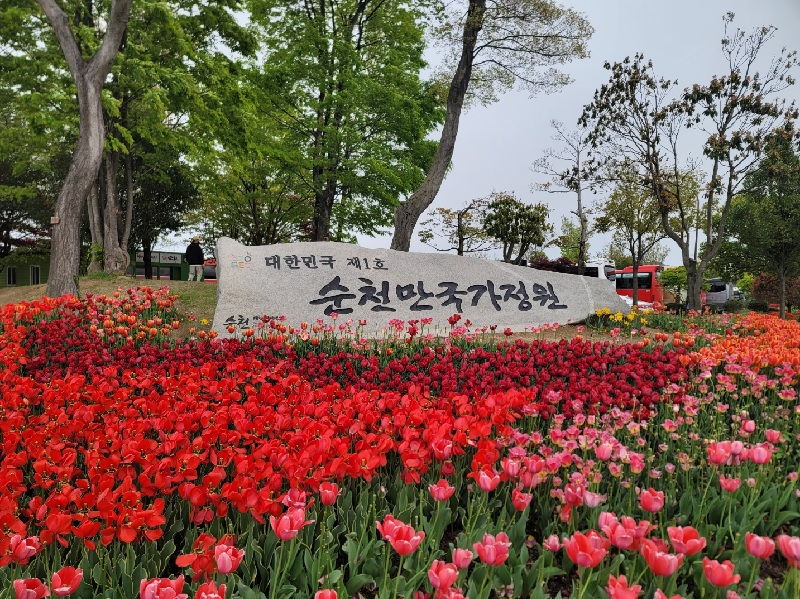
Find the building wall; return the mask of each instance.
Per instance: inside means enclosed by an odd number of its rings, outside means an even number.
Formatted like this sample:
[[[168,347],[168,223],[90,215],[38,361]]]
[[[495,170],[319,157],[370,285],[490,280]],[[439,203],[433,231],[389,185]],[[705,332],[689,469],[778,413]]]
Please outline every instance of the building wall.
[[[32,282],[32,266],[38,266],[39,270],[39,279],[38,284],[46,284],[49,273],[49,259],[45,257],[33,259],[29,262],[13,262],[2,267],[0,271],[0,288],[5,288],[11,286],[26,286],[37,283]],[[10,270],[14,268],[15,276],[15,281],[10,281]]]

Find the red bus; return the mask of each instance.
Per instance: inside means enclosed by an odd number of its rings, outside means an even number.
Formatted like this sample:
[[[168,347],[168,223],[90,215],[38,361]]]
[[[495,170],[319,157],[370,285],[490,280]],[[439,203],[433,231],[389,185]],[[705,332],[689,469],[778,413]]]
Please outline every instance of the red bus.
[[[641,265],[638,269],[637,277],[638,283],[638,288],[637,299],[639,303],[645,302],[651,304],[664,304],[664,289],[660,282],[660,277],[664,267],[660,265]],[[616,271],[616,290],[617,294],[623,297],[633,298],[633,268],[630,266],[624,269]]]

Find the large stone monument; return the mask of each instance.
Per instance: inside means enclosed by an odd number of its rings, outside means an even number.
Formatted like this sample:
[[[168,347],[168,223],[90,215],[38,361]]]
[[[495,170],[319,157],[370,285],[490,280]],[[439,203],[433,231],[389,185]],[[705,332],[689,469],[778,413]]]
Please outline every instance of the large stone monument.
[[[484,259],[427,253],[399,252],[387,249],[369,249],[350,244],[331,242],[310,242],[261,246],[245,246],[224,236],[218,240],[216,249],[218,294],[213,327],[223,338],[256,327],[260,318],[285,316],[287,324],[299,326],[302,321],[313,323],[320,319],[328,321],[337,313],[340,320],[368,321],[361,331],[375,334],[392,319],[408,320],[433,318],[430,330],[438,326],[441,331],[449,330],[448,319],[454,314],[461,314],[463,322],[469,318],[474,328],[495,325],[501,330],[521,331],[548,323],[564,324],[581,322],[598,308],[607,307],[614,311],[628,311],[609,280],[542,271]]]

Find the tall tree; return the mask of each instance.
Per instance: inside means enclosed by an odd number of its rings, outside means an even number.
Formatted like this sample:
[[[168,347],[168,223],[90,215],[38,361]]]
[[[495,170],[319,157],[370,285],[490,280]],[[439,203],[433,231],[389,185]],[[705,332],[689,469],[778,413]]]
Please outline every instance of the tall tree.
[[[561,228],[561,234],[550,243],[561,250],[561,256],[567,258],[576,265],[576,272],[581,275],[583,274],[583,268],[579,262],[583,258],[585,266],[585,258],[588,254],[589,250],[589,245],[583,229],[583,223],[576,225],[569,217],[562,217]]]
[[[502,192],[495,192],[490,196],[488,208],[484,224],[486,234],[495,239],[502,245],[502,257],[506,263],[521,264],[529,249],[543,246],[548,234],[552,233],[552,226],[548,223],[549,207],[543,204],[528,205],[516,198],[513,194]]]
[[[582,275],[588,255],[589,220],[587,211],[584,205],[584,193],[597,187],[602,182],[587,169],[588,155],[591,147],[588,141],[586,132],[582,130],[574,131],[567,131],[563,123],[553,119],[551,126],[555,132],[551,139],[561,144],[561,149],[547,148],[543,157],[534,162],[532,170],[550,177],[550,181],[534,185],[535,189],[555,193],[575,192],[577,201],[576,210],[570,211],[578,218],[577,241],[573,255],[567,256],[577,264],[577,272]],[[562,220],[562,232],[564,227]]]
[[[255,37],[228,12],[241,9],[243,0],[217,0],[213,1],[178,0],[171,5],[140,3],[134,5],[118,59],[107,87],[105,115],[108,124],[102,181],[103,187],[95,197],[104,198],[89,211],[102,223],[105,270],[110,273],[124,272],[128,268],[136,193],[134,189],[135,167],[147,163],[131,159],[137,144],[144,144],[143,155],[152,155],[152,146],[165,146],[165,155],[185,155],[194,148],[197,156],[209,151],[213,144],[206,135],[194,135],[198,131],[204,130],[215,117],[208,113],[235,110],[236,98],[224,108],[218,105],[215,97],[236,86],[237,61],[254,51]]]
[[[443,117],[439,92],[419,78],[425,63],[421,4],[392,0],[332,0],[308,1],[249,0],[254,19],[263,32],[266,43],[264,63],[260,65],[264,101],[257,105],[270,130],[283,142],[269,153],[295,180],[293,192],[304,198],[313,198],[314,210],[310,234],[311,240],[322,241],[349,236],[353,230],[372,234],[391,222],[391,214],[399,199],[420,184],[436,145],[425,138]]]
[[[80,232],[82,207],[97,176],[102,157],[105,129],[101,100],[102,90],[115,58],[127,26],[132,0],[113,0],[107,15],[99,24],[85,12],[83,18],[75,23],[54,0],[36,0],[53,28],[76,87],[80,119],[78,140],[66,178],[54,208],[54,222],[52,236],[50,269],[47,288],[48,295],[57,296],[67,293],[77,294],[77,281],[80,259]],[[104,30],[99,47],[92,54],[85,57],[77,39],[85,39],[84,31],[101,25]],[[72,29],[81,31],[78,37]]]
[[[496,247],[483,228],[489,201],[480,198],[469,201],[461,208],[457,210],[442,208],[435,209],[429,218],[421,223],[422,227],[419,233],[419,237],[422,242],[439,251],[443,252],[456,251],[457,255],[462,256],[466,254],[484,252]],[[441,240],[445,240],[443,246]]]
[[[797,233],[800,228],[800,158],[796,146],[797,134],[791,126],[769,137],[766,154],[754,171],[745,180],[746,193],[735,199],[730,210],[730,233],[743,247],[744,253],[767,267],[769,273],[777,275],[779,284],[778,294],[781,318],[785,317],[786,291],[786,279],[800,273],[800,237]]]
[[[595,158],[599,161],[627,158],[641,167],[642,183],[649,187],[658,204],[663,230],[678,245],[687,274],[689,307],[699,307],[704,274],[724,239],[731,202],[740,191],[743,178],[759,159],[768,133],[795,109],[772,97],[794,82],[789,72],[796,66],[796,54],[783,51],[769,63],[763,76],[756,72],[760,52],[774,34],[774,27],[758,28],[748,35],[739,30],[729,35],[733,14],[729,13],[724,17],[725,33],[721,48],[727,60],[727,74],[715,77],[706,85],[694,84],[672,100],[673,82],[655,77],[652,64],[639,55],[605,67],[612,72],[609,82],[596,91],[593,102],[584,108],[581,123],[588,128]],[[705,183],[705,248],[699,256],[693,256],[690,239],[697,198],[688,197],[679,148],[680,133],[688,128],[698,129],[706,136],[701,150],[708,162],[709,174]],[[718,211],[720,216],[715,228],[712,216]]]
[[[519,82],[533,94],[540,91],[551,92],[570,82],[570,78],[555,69],[556,65],[589,56],[586,43],[594,31],[582,15],[548,0],[469,0],[464,10],[464,3],[454,3],[455,13],[440,26],[441,38],[456,50],[457,61],[448,90],[445,120],[436,153],[423,182],[410,197],[396,208],[394,218],[394,233],[391,244],[392,249],[408,252],[415,224],[438,194],[452,159],[462,111],[471,83],[486,102],[495,98],[497,93]]]
[[[640,178],[634,169],[629,168],[620,173],[620,181],[610,196],[602,205],[602,214],[595,220],[595,229],[601,232],[614,232],[615,238],[624,248],[631,261],[633,269],[633,306],[638,304],[638,270],[646,255],[666,236],[661,225],[661,217],[658,203],[647,188],[642,189]]]

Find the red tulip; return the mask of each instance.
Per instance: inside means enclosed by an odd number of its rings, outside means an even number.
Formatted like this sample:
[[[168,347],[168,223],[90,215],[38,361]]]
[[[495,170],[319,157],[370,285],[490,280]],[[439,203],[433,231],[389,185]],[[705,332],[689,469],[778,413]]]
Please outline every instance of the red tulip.
[[[212,581],[207,581],[199,586],[193,599],[225,599],[226,585],[222,584],[218,586]]]
[[[502,564],[507,560],[511,543],[506,533],[500,532],[495,536],[488,534],[484,534],[482,541],[474,543],[473,546],[480,560],[487,565],[498,566]]]
[[[677,594],[673,595],[669,597],[659,588],[655,590],[654,599],[684,599],[681,595]]]
[[[446,563],[439,560],[434,560],[431,566],[428,570],[428,577],[432,586],[437,589],[447,589],[455,582],[459,574],[457,566],[451,563]]]
[[[741,576],[734,573],[734,565],[729,559],[720,564],[717,560],[711,560],[705,556],[702,563],[705,576],[712,585],[719,587],[724,587],[740,582]]]
[[[270,525],[278,537],[284,541],[294,539],[303,527],[314,522],[313,520],[305,520],[305,510],[301,508],[291,508],[277,519],[275,516],[270,516]]]
[[[16,599],[38,599],[49,596],[50,594],[48,587],[38,578],[29,578],[27,579],[16,579],[13,583],[13,588],[15,593]]]
[[[672,554],[660,550],[652,540],[644,539],[641,542],[640,551],[645,559],[652,572],[658,576],[664,577],[671,576],[682,564],[684,556]]]
[[[404,556],[409,555],[417,549],[425,537],[425,533],[422,531],[416,532],[412,526],[395,519],[392,515],[387,515],[382,523],[376,521],[376,526],[383,536],[400,555]]]
[[[755,534],[748,532],[745,536],[745,545],[747,552],[759,559],[767,559],[774,553],[775,547],[775,542],[769,537],[755,535]]]
[[[777,545],[782,554],[789,562],[790,567],[800,568],[800,537],[792,536],[781,534],[776,538]]]
[[[441,479],[434,485],[429,485],[428,490],[435,501],[446,501],[455,493],[455,487],[451,486],[446,479]]]
[[[723,475],[720,475],[719,480],[720,486],[724,491],[732,493],[736,491],[740,487],[741,483],[741,478],[728,478]]]
[[[651,488],[640,492],[639,501],[640,507],[646,511],[653,513],[660,511],[664,505],[664,493]]]
[[[64,567],[52,574],[51,583],[53,593],[57,596],[66,596],[76,591],[83,579],[83,573],[82,569],[77,569],[73,567]]]
[[[244,550],[223,544],[217,544],[214,549],[214,556],[218,571],[222,574],[227,574],[236,570],[239,566],[245,554]]]
[[[607,550],[601,546],[596,546],[591,537],[580,532],[576,531],[571,537],[564,540],[564,547],[571,561],[580,567],[587,568],[593,568],[598,565],[606,555]]]
[[[637,599],[641,593],[642,589],[641,585],[635,585],[629,588],[625,575],[622,575],[617,578],[610,574],[606,590],[606,591],[610,599]]]
[[[159,578],[142,580],[140,584],[140,599],[188,599],[188,595],[182,592],[184,584],[184,578],[182,575],[175,579]]]
[[[706,545],[706,539],[699,536],[699,532],[691,526],[685,527],[668,527],[668,534],[671,543],[675,551],[686,556],[691,556],[701,551]]]
[[[532,494],[525,493],[521,492],[519,488],[515,488],[512,492],[512,504],[515,509],[519,511],[522,511],[527,508],[530,503],[532,499]]]
[[[338,595],[336,591],[331,589],[324,589],[322,590],[318,590],[315,594],[313,599],[338,599]]]
[[[339,496],[340,490],[336,483],[328,482],[324,482],[319,485],[320,499],[321,503],[325,506],[330,506],[334,504]]]

